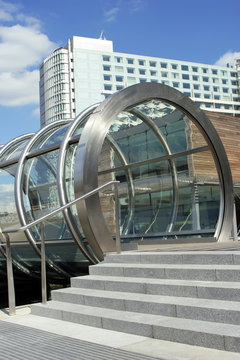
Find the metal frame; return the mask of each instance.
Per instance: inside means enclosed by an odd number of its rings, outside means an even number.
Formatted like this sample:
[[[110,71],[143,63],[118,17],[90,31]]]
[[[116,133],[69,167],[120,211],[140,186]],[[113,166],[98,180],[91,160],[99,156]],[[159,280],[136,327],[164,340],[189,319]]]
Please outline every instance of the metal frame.
[[[110,185],[114,185],[115,199],[116,208],[118,210],[118,193],[117,186],[119,183],[119,181],[110,181],[98,187],[78,198],[58,208],[36,220],[30,223],[25,225],[18,228],[14,228],[0,229],[0,234],[4,236],[6,240],[7,267],[8,292],[9,308],[9,315],[15,315],[15,293],[13,271],[12,265],[11,248],[10,239],[9,234],[28,230],[37,224],[41,224],[41,274],[42,296],[42,303],[46,305],[47,299],[47,292],[46,269],[45,240],[44,239],[44,222],[48,219],[65,210],[75,204],[83,200],[92,196]],[[119,254],[121,251],[120,236],[119,230],[118,217],[118,211],[116,210],[116,225],[116,239],[115,248]]]
[[[75,171],[74,177],[75,183],[75,193],[76,197],[98,186],[98,160],[104,140],[112,123],[119,113],[147,101],[154,100],[158,100],[163,101],[175,107],[185,114],[198,128],[205,139],[213,156],[219,176],[221,192],[221,198],[218,224],[214,235],[218,241],[223,241],[228,237],[232,227],[233,211],[233,186],[230,167],[223,145],[214,127],[205,114],[199,109],[195,103],[182,93],[166,85],[154,83],[140,83],[124,89],[108,98],[96,108],[86,124],[83,130],[78,146],[76,154]],[[113,249],[113,242],[112,237],[107,228],[101,209],[99,196],[97,195],[83,201],[77,205],[79,217],[85,234],[91,246],[99,259],[103,259],[103,253]]]
[[[21,155],[21,156],[18,162],[18,166],[15,179],[15,198],[16,206],[21,225],[26,227],[27,223],[23,209],[22,184],[23,170],[25,165],[25,161],[26,161],[34,144],[39,138],[50,130],[56,127],[57,128],[61,126],[69,124],[70,120],[63,120],[53,123],[52,123],[41,129],[34,135],[28,143]],[[33,248],[38,256],[40,257],[41,253],[38,246],[37,246],[36,242],[28,228],[25,231],[26,236],[30,244]],[[47,264],[57,272],[67,277],[69,276],[69,274],[51,261],[46,255],[46,260]]]
[[[73,135],[78,126],[92,113],[99,104],[94,104],[83,111],[78,115],[70,126],[66,133],[63,141],[60,148],[57,169],[58,167],[57,176],[57,183],[59,198],[60,205],[64,206],[67,202],[67,193],[65,179],[65,164],[68,148]],[[65,220],[72,235],[76,243],[87,258],[93,263],[97,263],[98,259],[89,250],[84,242],[79,230],[76,225],[75,220],[70,208],[67,208],[63,213]]]

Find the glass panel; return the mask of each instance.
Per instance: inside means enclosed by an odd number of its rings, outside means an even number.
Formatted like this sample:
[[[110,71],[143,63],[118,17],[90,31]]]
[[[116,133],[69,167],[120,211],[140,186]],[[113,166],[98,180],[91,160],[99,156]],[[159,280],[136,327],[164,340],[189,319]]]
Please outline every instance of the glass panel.
[[[76,152],[77,148],[77,144],[72,144],[68,147],[67,151],[65,165],[65,184],[66,188],[67,200],[69,202],[75,199],[74,184],[74,169]],[[76,231],[79,232],[80,236],[84,237],[84,236],[81,225],[79,219],[76,205],[72,205],[70,209],[72,216],[73,214],[72,221],[76,223],[75,226]]]
[[[56,180],[56,174],[58,155],[58,150],[56,150],[46,154],[27,160],[24,167],[23,188],[24,211],[25,213],[26,221],[29,222],[39,218],[44,215],[59,207],[59,203]],[[60,239],[71,238],[69,232],[63,219],[63,215],[60,213],[45,223],[45,239]],[[35,239],[40,240],[40,232],[39,234],[40,225],[31,230]]]
[[[152,100],[139,105],[126,112],[121,112],[111,126],[103,145],[101,154],[99,158],[99,184],[115,179],[120,181],[119,191],[120,225],[122,235],[129,235],[144,236],[175,231],[189,231],[209,230],[210,235],[214,233],[219,216],[220,196],[219,182],[215,164],[208,147],[203,151],[197,149],[207,145],[206,141],[195,124],[184,114],[170,105],[156,100]],[[115,210],[113,190],[100,196],[101,206],[110,232],[114,233],[114,216]],[[163,159],[166,154],[172,155],[169,160]],[[196,150],[192,155],[187,153],[191,149]],[[185,154],[179,157],[179,153]]]
[[[24,140],[14,144],[1,156],[0,161],[2,162],[8,160],[18,159],[26,145],[29,141],[29,139],[26,139]]]
[[[57,125],[52,129],[51,129],[46,133],[41,136],[34,144],[31,149],[31,151],[47,148],[48,147],[56,144],[61,143],[62,140],[69,126],[69,123],[68,125],[62,126]]]
[[[7,228],[16,228],[20,226],[20,224],[15,203],[14,189],[15,173],[17,168],[17,164],[15,164],[10,166],[0,169],[0,225],[2,229]],[[26,240],[25,236],[22,232],[18,234],[14,233],[10,236],[11,241],[21,241]]]

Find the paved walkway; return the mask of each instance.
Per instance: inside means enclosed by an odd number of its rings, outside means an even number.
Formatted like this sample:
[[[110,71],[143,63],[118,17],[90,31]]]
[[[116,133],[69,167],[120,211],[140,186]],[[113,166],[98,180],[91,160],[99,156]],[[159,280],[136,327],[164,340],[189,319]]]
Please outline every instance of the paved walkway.
[[[240,354],[209,349],[199,347],[164,341],[123,333],[86,326],[38,316],[31,315],[28,307],[17,308],[17,315],[9,318],[6,311],[0,311],[0,360],[99,360],[154,360],[158,359],[167,360],[207,360],[211,359],[226,360],[240,360]]]

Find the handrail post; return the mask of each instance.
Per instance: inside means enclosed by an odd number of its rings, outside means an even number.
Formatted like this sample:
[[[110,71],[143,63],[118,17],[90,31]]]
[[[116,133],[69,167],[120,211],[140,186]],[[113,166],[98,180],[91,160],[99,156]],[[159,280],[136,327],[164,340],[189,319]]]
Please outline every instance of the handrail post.
[[[45,304],[47,303],[47,290],[46,273],[46,263],[45,246],[45,242],[44,235],[45,229],[44,222],[42,222],[41,225],[41,277],[42,303]]]
[[[6,233],[2,235],[4,235],[6,242],[6,252],[7,268],[7,272],[8,292],[8,297],[9,311],[9,315],[11,316],[16,314],[16,304],[15,295],[14,280],[13,273],[12,258],[11,253],[10,238],[8,233]]]
[[[119,208],[118,191],[118,184],[115,183],[114,185],[114,189],[115,205],[115,219],[116,237],[116,250],[119,255],[121,252],[120,232],[119,219]]]

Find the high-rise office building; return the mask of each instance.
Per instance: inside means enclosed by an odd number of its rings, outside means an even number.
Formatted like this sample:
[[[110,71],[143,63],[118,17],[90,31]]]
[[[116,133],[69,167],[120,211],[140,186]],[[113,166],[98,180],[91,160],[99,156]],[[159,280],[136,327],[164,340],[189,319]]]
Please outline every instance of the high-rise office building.
[[[187,95],[203,109],[210,111],[225,113],[236,116],[240,116],[240,60],[236,60],[236,67],[220,66],[139,55],[113,52],[113,42],[102,38],[96,39],[73,36],[64,48],[59,48],[46,58],[40,68],[40,101],[41,127],[56,120],[73,118],[82,110],[88,106],[101,101],[107,96],[128,86],[141,82],[159,82],[178,89]]]

